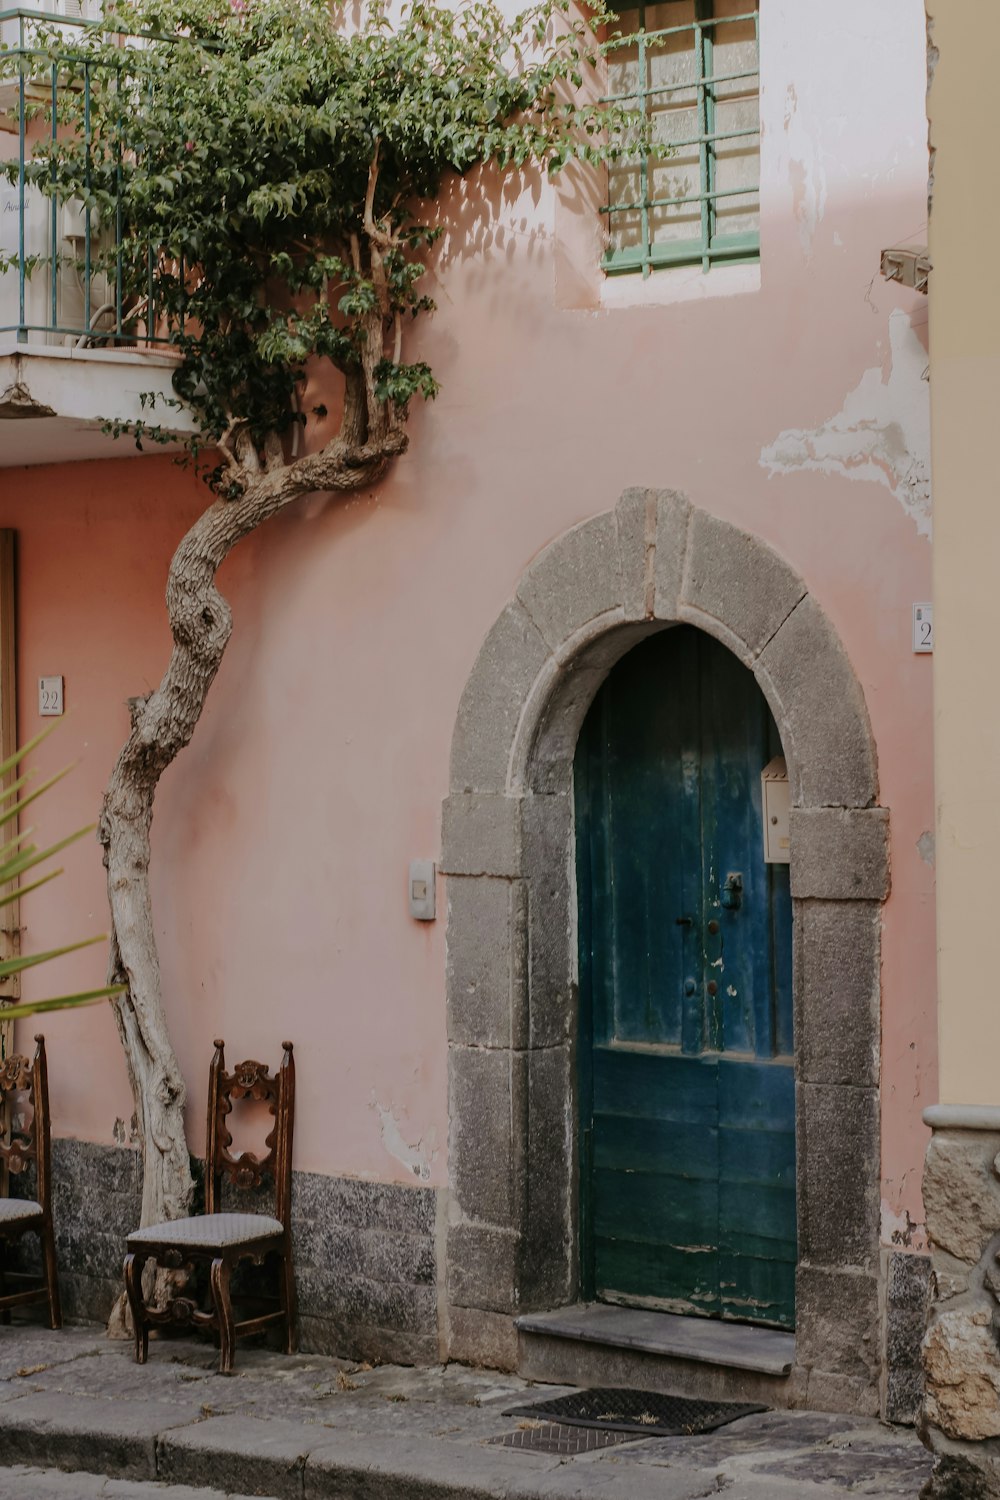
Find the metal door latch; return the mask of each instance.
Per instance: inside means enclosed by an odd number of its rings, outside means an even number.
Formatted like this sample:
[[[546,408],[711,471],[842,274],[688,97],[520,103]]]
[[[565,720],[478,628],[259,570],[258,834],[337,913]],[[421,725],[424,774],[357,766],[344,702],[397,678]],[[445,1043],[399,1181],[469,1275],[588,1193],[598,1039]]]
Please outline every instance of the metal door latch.
[[[720,898],[722,908],[735,911],[741,907],[743,891],[743,878],[740,872],[729,872],[722,887]]]

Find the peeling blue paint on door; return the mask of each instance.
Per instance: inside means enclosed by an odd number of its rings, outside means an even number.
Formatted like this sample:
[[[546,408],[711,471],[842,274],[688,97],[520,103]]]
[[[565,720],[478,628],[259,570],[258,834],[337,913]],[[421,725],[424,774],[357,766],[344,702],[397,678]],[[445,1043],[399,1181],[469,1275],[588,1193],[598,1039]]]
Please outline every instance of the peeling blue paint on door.
[[[794,1096],[791,971],[791,907],[787,866],[764,864],[760,772],[781,749],[776,727],[754,677],[720,643],[686,625],[665,631],[634,649],[613,669],[587,715],[575,759],[580,958],[581,1225],[584,1296],[792,1328],[796,1255]]]

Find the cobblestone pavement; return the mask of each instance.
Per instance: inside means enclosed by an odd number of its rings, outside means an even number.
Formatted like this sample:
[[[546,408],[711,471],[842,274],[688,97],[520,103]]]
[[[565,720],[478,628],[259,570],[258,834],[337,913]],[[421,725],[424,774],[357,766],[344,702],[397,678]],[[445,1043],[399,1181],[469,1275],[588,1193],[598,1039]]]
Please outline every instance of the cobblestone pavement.
[[[571,1457],[498,1448],[490,1439],[525,1428],[524,1419],[502,1415],[510,1404],[554,1392],[554,1387],[530,1387],[515,1377],[461,1367],[367,1369],[318,1355],[289,1357],[241,1344],[233,1377],[217,1376],[212,1345],[187,1339],[153,1340],[147,1366],[135,1366],[130,1345],[108,1342],[99,1329],[71,1329],[57,1333],[30,1326],[0,1328],[0,1498],[50,1500],[214,1500],[254,1496],[282,1500],[701,1500],[721,1493],[729,1500],[842,1500],[848,1495],[877,1500],[916,1500],[930,1463],[913,1431],[882,1426],[877,1421],[805,1412],[768,1412],[699,1437],[646,1439]]]

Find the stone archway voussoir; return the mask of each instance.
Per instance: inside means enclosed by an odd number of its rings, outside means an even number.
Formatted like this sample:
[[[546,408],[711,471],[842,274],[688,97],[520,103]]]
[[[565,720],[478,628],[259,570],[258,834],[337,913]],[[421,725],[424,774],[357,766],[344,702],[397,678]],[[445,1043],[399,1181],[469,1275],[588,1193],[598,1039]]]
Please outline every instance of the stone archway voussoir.
[[[511,748],[518,728],[525,700],[550,657],[550,649],[524,605],[517,598],[504,609],[489,632],[478,655],[460,701],[451,750],[450,783],[453,792],[502,794],[506,788]]]
[[[811,595],[804,596],[778,628],[753,665],[754,673],[772,708],[786,754],[793,804],[800,807],[864,809],[878,801],[877,758],[864,696],[845,649],[825,613]]]
[[[618,612],[618,619],[623,621],[623,584],[615,517],[612,512],[605,512],[574,527],[549,545],[529,564],[518,585],[517,596],[552,652],[558,652],[565,642],[594,619]]]
[[[678,619],[709,629],[746,665],[751,665],[807,592],[801,577],[771,546],[705,511],[693,509],[677,611]]]

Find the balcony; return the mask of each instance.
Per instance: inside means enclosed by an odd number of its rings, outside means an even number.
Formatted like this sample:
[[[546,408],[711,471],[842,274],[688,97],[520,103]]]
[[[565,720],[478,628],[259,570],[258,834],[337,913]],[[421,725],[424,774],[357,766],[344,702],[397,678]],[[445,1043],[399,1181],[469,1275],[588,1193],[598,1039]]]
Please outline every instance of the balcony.
[[[135,456],[135,446],[126,440],[113,441],[100,430],[106,420],[129,421],[148,415],[148,396],[170,396],[175,354],[151,299],[123,294],[121,209],[102,220],[81,196],[61,196],[54,183],[40,182],[32,171],[33,153],[60,137],[63,92],[72,89],[83,102],[86,125],[94,64],[73,48],[83,29],[97,24],[80,12],[81,0],[60,0],[49,9],[19,8],[0,11],[0,467],[84,459]],[[170,409],[169,426],[180,436],[192,431],[191,419]]]

